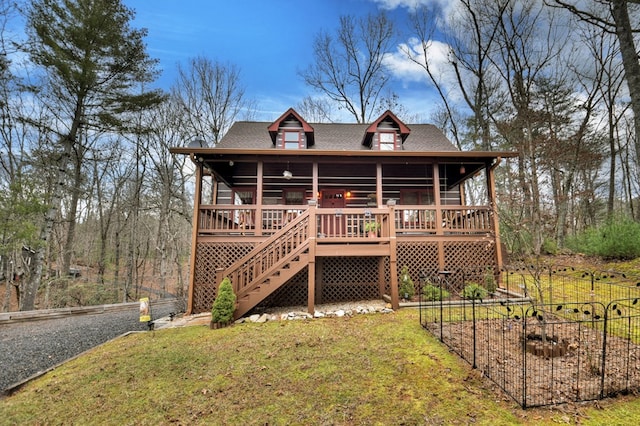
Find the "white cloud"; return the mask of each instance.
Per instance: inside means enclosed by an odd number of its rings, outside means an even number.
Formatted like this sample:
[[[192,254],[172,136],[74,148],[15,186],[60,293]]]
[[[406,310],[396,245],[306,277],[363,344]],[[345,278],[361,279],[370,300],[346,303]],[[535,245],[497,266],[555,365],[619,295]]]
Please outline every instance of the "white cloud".
[[[377,4],[382,8],[388,10],[393,10],[399,8],[406,8],[410,11],[413,11],[420,7],[427,7],[436,6],[440,8],[445,9],[449,7],[453,2],[449,0],[373,0],[373,2]]]
[[[386,65],[394,77],[404,82],[425,82],[430,83],[427,73],[424,67],[425,59],[425,55],[422,42],[416,38],[410,38],[406,43],[399,44],[395,52],[387,54],[384,61]],[[449,68],[448,63],[448,59],[449,46],[445,43],[435,40],[427,41],[426,54],[426,59],[430,69],[436,78],[440,77],[446,74]]]

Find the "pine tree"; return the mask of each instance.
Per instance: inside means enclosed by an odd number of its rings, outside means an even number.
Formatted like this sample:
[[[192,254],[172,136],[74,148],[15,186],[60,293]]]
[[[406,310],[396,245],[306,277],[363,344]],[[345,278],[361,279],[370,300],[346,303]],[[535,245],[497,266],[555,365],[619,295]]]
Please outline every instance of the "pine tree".
[[[21,310],[34,309],[36,292],[40,284],[46,243],[50,236],[63,192],[75,189],[65,187],[67,169],[75,153],[84,151],[80,140],[83,132],[128,130],[127,114],[157,105],[165,96],[157,90],[145,91],[142,87],[157,77],[156,62],[147,55],[143,39],[147,30],[130,28],[130,23],[135,13],[118,0],[34,0],[27,10],[28,53],[33,62],[44,75],[34,86],[34,93],[43,106],[56,117],[49,130],[55,136],[49,167],[57,171],[57,180],[41,232],[42,248],[37,251],[34,261],[32,279],[24,292]],[[75,221],[75,216],[68,221]],[[68,266],[68,259],[63,262]]]

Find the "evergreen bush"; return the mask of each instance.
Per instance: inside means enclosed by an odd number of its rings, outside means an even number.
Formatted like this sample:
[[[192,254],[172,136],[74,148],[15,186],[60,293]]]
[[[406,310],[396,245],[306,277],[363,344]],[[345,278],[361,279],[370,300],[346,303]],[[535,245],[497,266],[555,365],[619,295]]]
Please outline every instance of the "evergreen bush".
[[[232,321],[236,302],[236,296],[234,292],[229,278],[225,277],[218,288],[218,293],[212,307],[212,316],[211,321],[215,323],[227,323]]]
[[[415,294],[415,288],[414,284],[408,271],[408,266],[403,266],[400,276],[400,280],[399,293],[400,297],[409,300],[411,300]]]
[[[487,269],[484,276],[484,286],[487,291],[492,294],[496,292],[497,288],[497,285],[495,277],[492,270],[491,269]]]
[[[640,223],[636,222],[632,219],[619,217],[609,221],[600,228],[590,229],[579,235],[568,240],[567,244],[572,250],[590,255],[600,256],[606,259],[628,260],[640,257],[640,246],[638,242],[640,239]]]

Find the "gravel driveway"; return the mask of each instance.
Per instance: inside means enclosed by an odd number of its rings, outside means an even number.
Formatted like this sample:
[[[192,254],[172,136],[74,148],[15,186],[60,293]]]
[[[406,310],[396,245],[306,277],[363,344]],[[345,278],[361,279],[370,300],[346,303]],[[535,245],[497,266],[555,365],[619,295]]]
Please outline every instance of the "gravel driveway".
[[[129,331],[145,331],[149,329],[147,323],[139,323],[139,307],[134,305],[123,310],[97,314],[69,316],[55,319],[15,322],[0,325],[0,394],[13,385],[50,368],[83,352]],[[152,319],[156,320],[176,311],[174,304],[167,303],[154,307],[152,301]]]

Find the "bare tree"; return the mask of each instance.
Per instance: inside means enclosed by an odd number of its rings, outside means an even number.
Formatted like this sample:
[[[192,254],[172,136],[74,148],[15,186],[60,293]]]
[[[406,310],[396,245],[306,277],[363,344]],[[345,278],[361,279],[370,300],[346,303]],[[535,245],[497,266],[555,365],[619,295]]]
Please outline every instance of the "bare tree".
[[[419,114],[412,113],[401,103],[398,95],[389,88],[387,88],[378,105],[374,113],[379,116],[388,110],[392,111],[399,119],[406,123],[417,123],[421,120]]]
[[[116,221],[122,207],[121,200],[123,188],[131,176],[134,166],[131,161],[127,161],[125,157],[125,149],[119,138],[108,144],[104,144],[94,151],[92,165],[93,165],[92,184],[95,203],[94,213],[97,218],[99,234],[99,243],[97,263],[99,281],[104,284],[107,265],[108,242],[112,240],[113,226]],[[114,284],[117,290],[117,283]]]
[[[394,36],[393,22],[383,13],[376,15],[369,15],[365,18],[357,19],[352,16],[341,16],[339,29],[334,37],[326,32],[320,32],[315,38],[313,45],[314,63],[300,73],[306,84],[323,94],[343,108],[359,123],[369,122],[378,105],[381,92],[388,83],[390,76],[384,65],[384,56],[390,49]]]
[[[518,164],[518,178],[524,201],[522,205],[526,232],[531,236],[531,248],[534,254],[540,254],[544,238],[545,223],[543,199],[544,193],[541,187],[544,171],[540,169],[540,151],[547,136],[544,130],[546,125],[540,113],[536,91],[538,81],[546,76],[557,62],[565,43],[558,31],[566,28],[555,23],[556,18],[538,2],[530,2],[523,5],[511,2],[500,15],[495,17],[499,22],[496,39],[497,54],[490,57],[505,89],[504,95],[508,102],[503,105],[500,111],[495,113],[493,119],[500,136],[519,153]]]
[[[608,181],[607,218],[613,218],[614,204],[617,192],[617,183],[622,175],[622,181],[626,181],[628,176],[624,173],[625,169],[618,167],[617,159],[621,153],[618,147],[618,140],[619,124],[628,110],[628,104],[621,102],[623,87],[625,83],[624,78],[624,72],[618,60],[619,50],[611,39],[614,35],[602,31],[594,26],[583,29],[583,39],[593,60],[593,65],[602,75],[599,87],[602,104],[605,108],[607,135],[609,161],[608,170]],[[593,204],[596,200],[595,193],[591,197],[593,201],[585,205],[586,226],[596,227],[596,212]],[[595,188],[595,183],[585,179],[584,183],[589,188]]]
[[[635,156],[636,164],[640,165],[640,62],[634,40],[634,34],[638,30],[632,26],[629,11],[629,4],[640,4],[640,0],[592,0],[593,10],[581,9],[576,1],[554,0],[548,0],[554,4],[567,9],[580,18],[606,32],[615,34],[619,44],[625,76],[631,100],[631,107],[634,113],[635,141]]]
[[[246,98],[244,88],[241,84],[240,71],[235,65],[226,64],[203,57],[197,57],[190,60],[186,67],[178,65],[178,78],[171,92],[176,102],[184,109],[185,119],[183,124],[186,133],[192,136],[200,136],[216,144],[234,122],[243,112],[251,115],[254,103]]]
[[[134,13],[119,1],[105,0],[94,1],[84,0],[36,0],[27,9],[27,31],[29,38],[29,52],[31,59],[44,73],[43,80],[46,84],[35,91],[39,99],[54,115],[58,140],[54,142],[57,149],[51,163],[59,173],[50,204],[51,208],[45,217],[41,235],[42,242],[48,240],[57,216],[66,180],[66,172],[73,151],[81,143],[79,137],[82,130],[96,128],[105,129],[126,128],[126,122],[122,120],[123,113],[152,105],[163,99],[159,91],[138,91],[140,85],[152,81],[156,74],[155,63],[146,53],[143,39],[146,31],[133,29],[129,25]],[[34,309],[36,290],[40,284],[45,248],[39,250],[35,258],[33,278],[29,284],[24,296],[22,309]]]
[[[552,191],[556,216],[549,222],[555,222],[555,241],[560,248],[564,245],[569,223],[568,217],[576,178],[581,170],[583,178],[588,176],[587,171],[597,171],[601,166],[604,157],[602,139],[593,127],[592,117],[596,114],[596,106],[601,100],[600,89],[602,74],[601,69],[588,78],[578,73],[571,73],[569,68],[557,68],[560,74],[551,79],[538,79],[536,95],[542,102],[541,116],[546,124],[546,137],[541,146],[541,166],[549,177]],[[576,81],[580,87],[574,87],[567,82]],[[575,93],[581,93],[584,97],[579,100]]]
[[[494,48],[500,22],[500,18],[511,0],[504,0],[489,3],[475,0],[461,0],[458,14],[451,17],[448,23],[449,32],[447,39],[450,43],[449,62],[459,91],[467,106],[472,111],[470,135],[472,145],[484,150],[492,150],[490,98],[491,94],[495,92],[498,84],[492,71],[490,56]],[[420,44],[421,50],[418,52],[406,45],[403,49],[408,58],[423,68],[440,96],[443,106],[443,110],[449,114],[451,134],[459,147],[463,146],[461,130],[458,126],[458,120],[454,119],[454,107],[451,103],[450,94],[446,87],[447,83],[442,81],[432,68],[430,61],[431,49],[433,45],[433,35],[436,31],[436,9],[420,8],[412,16],[412,29]]]
[[[45,122],[48,117],[25,93],[16,74],[27,71],[11,72],[23,65],[17,50],[20,37],[9,30],[6,24],[17,17],[16,3],[6,0],[0,0],[0,281],[5,284],[2,310],[10,310],[14,301],[21,303],[24,285],[30,278],[29,261],[34,249],[38,246],[38,227],[45,208],[42,189],[33,177],[33,168],[30,141],[41,136],[37,127],[31,126],[29,122],[40,123]]]
[[[157,220],[155,232],[154,259],[154,276],[158,278],[161,290],[165,296],[168,292],[168,278],[173,275],[178,277],[177,291],[178,295],[184,296],[181,263],[182,256],[190,247],[189,231],[191,223],[191,208],[186,197],[188,180],[191,176],[185,173],[187,157],[169,154],[169,147],[182,145],[185,139],[184,130],[180,125],[181,116],[180,105],[173,102],[167,102],[155,109],[152,114],[148,114],[146,119],[154,121],[154,130],[147,135],[147,142],[144,146],[144,154],[149,160],[149,170],[155,179],[149,180],[149,202],[156,214]]]
[[[309,122],[321,123],[334,121],[331,117],[331,107],[328,101],[322,98],[314,98],[310,96],[306,96],[301,102],[296,105],[296,110]]]

